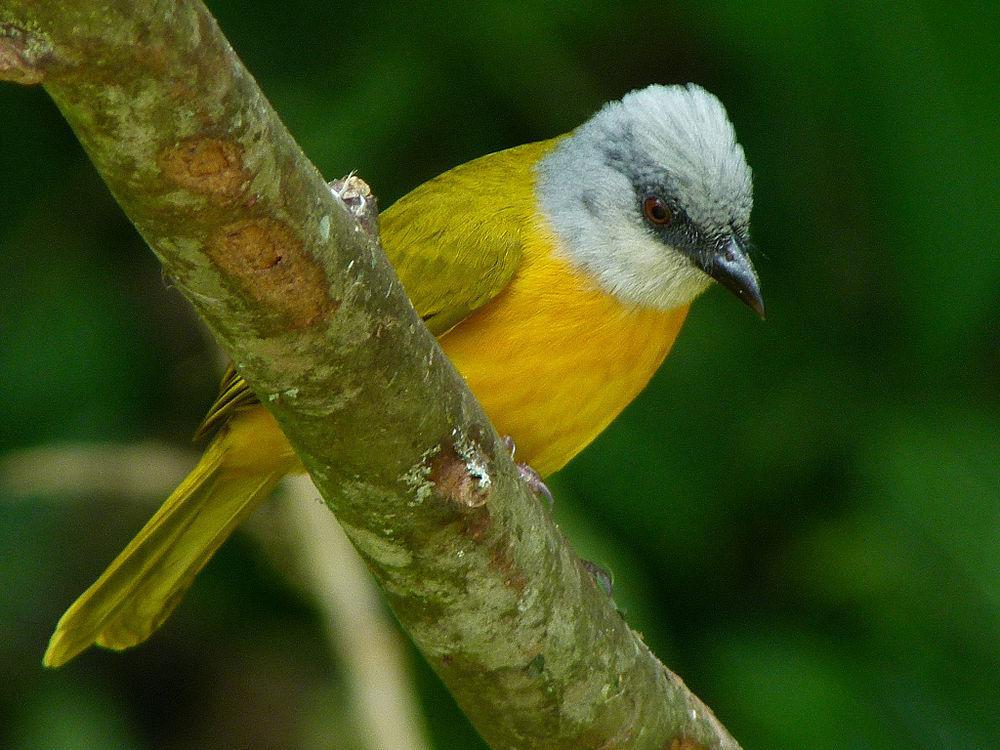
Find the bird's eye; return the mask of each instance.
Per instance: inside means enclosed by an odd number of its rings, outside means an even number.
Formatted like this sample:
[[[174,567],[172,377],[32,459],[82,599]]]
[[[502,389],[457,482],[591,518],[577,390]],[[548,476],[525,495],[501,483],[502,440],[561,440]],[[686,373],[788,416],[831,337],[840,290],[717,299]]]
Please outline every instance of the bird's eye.
[[[656,196],[647,196],[643,201],[643,213],[646,220],[652,224],[658,226],[665,226],[670,224],[673,219],[673,212],[669,206],[660,198]]]

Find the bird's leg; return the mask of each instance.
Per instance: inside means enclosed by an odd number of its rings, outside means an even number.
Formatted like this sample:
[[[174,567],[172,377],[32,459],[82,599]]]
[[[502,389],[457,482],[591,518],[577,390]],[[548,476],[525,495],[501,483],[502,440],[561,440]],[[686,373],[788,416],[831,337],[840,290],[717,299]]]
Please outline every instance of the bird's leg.
[[[611,571],[590,560],[580,559],[584,568],[590,575],[594,581],[605,593],[609,597],[613,596],[613,576]]]
[[[344,204],[363,228],[373,234],[377,232],[378,207],[376,199],[368,185],[352,171],[345,177],[327,183],[328,187],[333,195]]]
[[[521,478],[528,486],[536,496],[544,497],[549,507],[553,507],[554,503],[553,495],[540,476],[535,470],[525,463],[520,463],[515,460],[515,464]],[[514,459],[516,450],[516,446],[513,440],[510,436],[503,436],[501,440],[509,452],[512,459]]]
[[[521,478],[529,487],[535,495],[544,497],[549,507],[552,508],[554,504],[554,499],[550,490],[536,471],[527,464],[514,462],[517,468]]]

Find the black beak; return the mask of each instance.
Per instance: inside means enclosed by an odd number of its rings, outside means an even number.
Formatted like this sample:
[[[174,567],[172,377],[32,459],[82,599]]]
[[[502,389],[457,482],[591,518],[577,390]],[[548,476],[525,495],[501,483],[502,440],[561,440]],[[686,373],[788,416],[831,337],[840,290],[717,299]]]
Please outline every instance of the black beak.
[[[747,250],[743,242],[735,236],[730,236],[723,244],[696,261],[698,267],[720,284],[736,295],[739,299],[756,312],[761,319],[765,319],[765,311],[757,276],[748,256]]]

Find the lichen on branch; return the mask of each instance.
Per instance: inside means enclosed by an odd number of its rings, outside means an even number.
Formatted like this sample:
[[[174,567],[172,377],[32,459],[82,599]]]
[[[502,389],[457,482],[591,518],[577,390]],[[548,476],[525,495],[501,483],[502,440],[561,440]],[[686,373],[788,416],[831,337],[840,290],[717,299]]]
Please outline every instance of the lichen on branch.
[[[524,488],[505,446],[409,304],[378,244],[372,201],[355,201],[329,188],[281,123],[203,5],[189,0],[167,3],[144,0],[6,1],[0,9],[0,79],[44,85],[75,131],[96,167],[175,283],[207,323],[260,399],[276,416],[324,497],[377,578],[398,618],[492,747],[651,749],[739,748],[708,709],[643,644],[562,537],[547,509]]]

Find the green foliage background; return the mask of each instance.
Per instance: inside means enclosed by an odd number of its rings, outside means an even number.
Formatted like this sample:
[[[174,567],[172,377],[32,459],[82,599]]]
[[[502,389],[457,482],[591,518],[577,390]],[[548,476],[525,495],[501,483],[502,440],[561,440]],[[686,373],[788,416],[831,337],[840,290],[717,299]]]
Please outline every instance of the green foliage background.
[[[484,153],[569,130],[609,99],[650,82],[698,81],[725,101],[756,174],[754,230],[770,319],[762,324],[724,292],[714,290],[697,303],[666,367],[627,413],[554,481],[557,519],[581,552],[614,570],[618,603],[656,651],[750,748],[988,748],[1000,745],[996,677],[1000,663],[1000,384],[998,210],[998,12],[994,3],[535,3],[333,3],[286,0],[280,3],[211,3],[226,33],[306,151],[330,179],[357,169],[386,204],[439,171]],[[315,612],[245,536],[233,539],[200,578],[184,606],[148,645],[124,655],[89,653],[61,672],[43,672],[39,658],[59,613],[122,547],[150,511],[119,497],[87,497],[76,502],[0,497],[0,746],[9,748],[351,747],[337,728],[337,674]],[[59,442],[164,440],[184,445],[213,394],[219,365],[211,343],[108,194],[44,92],[4,85],[0,98],[0,452]],[[437,749],[482,746],[432,674],[421,665],[418,685]]]

